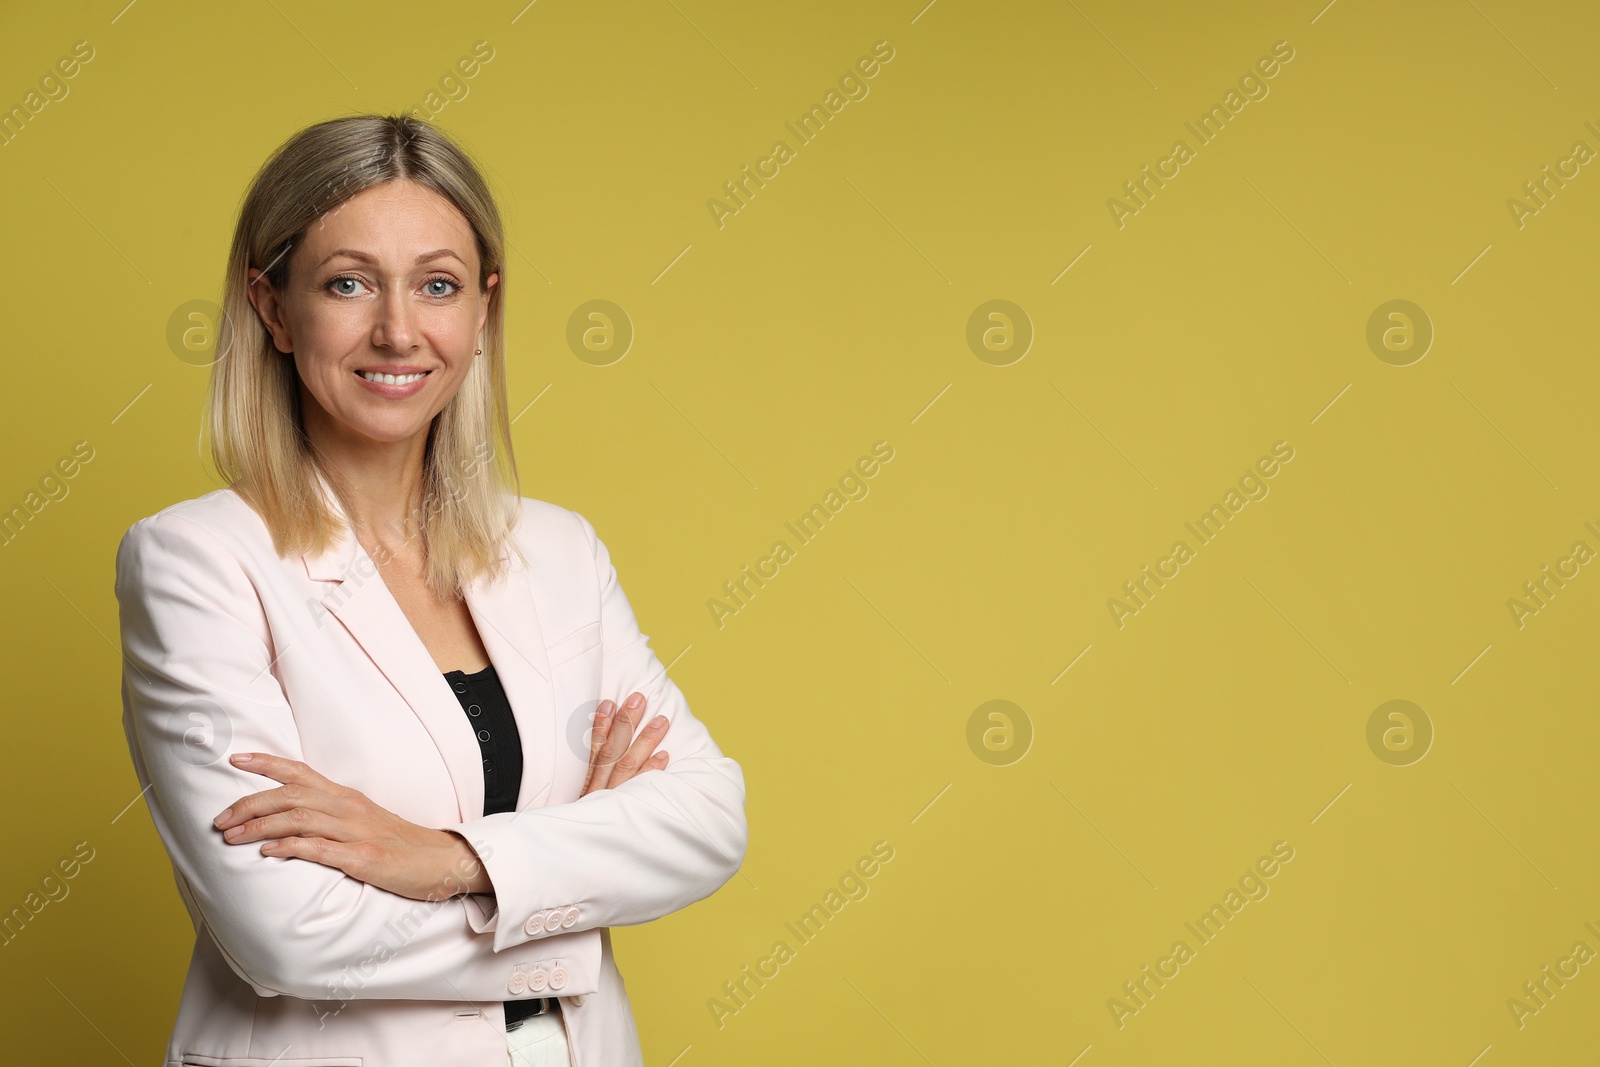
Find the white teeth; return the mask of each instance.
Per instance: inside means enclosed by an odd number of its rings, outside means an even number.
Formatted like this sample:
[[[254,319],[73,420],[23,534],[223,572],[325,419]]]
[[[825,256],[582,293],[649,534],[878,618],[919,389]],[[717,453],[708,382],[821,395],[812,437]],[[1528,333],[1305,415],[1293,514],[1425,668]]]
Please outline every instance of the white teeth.
[[[400,375],[396,375],[372,372],[358,371],[362,376],[370,381],[387,384],[407,384],[423,378],[427,372]]]

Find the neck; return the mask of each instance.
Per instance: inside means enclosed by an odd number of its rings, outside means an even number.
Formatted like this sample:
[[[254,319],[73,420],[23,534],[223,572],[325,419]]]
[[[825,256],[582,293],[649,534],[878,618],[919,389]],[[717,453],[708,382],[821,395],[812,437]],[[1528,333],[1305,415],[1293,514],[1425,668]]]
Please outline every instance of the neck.
[[[385,442],[349,432],[348,428],[338,426],[319,411],[315,417],[308,406],[306,427],[315,455],[337,488],[354,533],[364,546],[380,544],[394,551],[415,538],[423,508],[423,462],[428,434],[426,427],[411,438]]]

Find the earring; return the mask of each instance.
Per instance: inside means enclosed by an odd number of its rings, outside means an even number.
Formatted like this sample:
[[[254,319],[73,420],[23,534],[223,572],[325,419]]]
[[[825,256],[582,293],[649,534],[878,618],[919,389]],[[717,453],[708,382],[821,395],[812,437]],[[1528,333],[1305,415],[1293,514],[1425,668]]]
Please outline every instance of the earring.
[[[482,350],[481,348],[475,348],[475,354],[481,354]]]

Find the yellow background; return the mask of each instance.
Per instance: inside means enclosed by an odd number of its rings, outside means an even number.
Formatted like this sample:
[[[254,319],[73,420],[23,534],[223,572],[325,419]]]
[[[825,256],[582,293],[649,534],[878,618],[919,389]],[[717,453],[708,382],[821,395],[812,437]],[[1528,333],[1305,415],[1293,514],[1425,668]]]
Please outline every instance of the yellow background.
[[[1596,9],[1582,3],[1216,4],[738,3],[175,4],[10,6],[0,38],[0,103],[10,106],[81,39],[97,54],[0,154],[7,349],[1,504],[9,510],[81,439],[95,456],[0,554],[9,698],[0,797],[9,815],[0,911],[15,907],[80,840],[96,855],[0,956],[10,1062],[158,1063],[177,1003],[192,933],[135,782],[120,725],[112,553],[133,520],[216,487],[196,448],[206,372],[168,348],[167,320],[186,301],[216,299],[235,209],[256,166],[297,128],[334,115],[412,108],[479,39],[496,55],[435,118],[486,165],[516,245],[506,272],[512,410],[525,493],[583,512],[606,539],[645,630],[698,714],[747,774],[752,839],[745,870],[706,902],[615,938],[650,1064],[1556,1064],[1592,1062],[1600,1032],[1600,963],[1591,962],[1520,1029],[1506,1003],[1600,924],[1594,781],[1600,577],[1591,563],[1519,630],[1506,602],[1599,525],[1593,258],[1600,189],[1593,162],[1519,229],[1505,203],[1600,124]],[[1120,630],[1105,606],[1280,439],[1296,451],[1255,501]],[[1105,205],[1281,39],[1296,53],[1222,133],[1119,230]],[[896,51],[855,101],[720,230],[706,205],[881,40]],[[881,439],[895,459],[720,630],[706,605]],[[1120,1029],[1106,1006],[1280,840],[1296,854],[1227,928]],[[896,857],[720,1029],[707,1006],[880,839]],[[619,304],[637,332],[624,359],[596,368],[567,349],[567,318],[592,298]],[[1393,367],[1367,347],[1368,316],[1396,298],[1421,306],[1437,334],[1424,359]],[[1020,305],[1036,334],[1023,359],[995,367],[967,347],[968,316],[993,298]],[[1417,703],[1436,733],[1423,760],[1395,767],[1367,747],[1368,717],[1393,698]],[[968,748],[968,718],[990,699],[1018,704],[1034,735],[1021,760],[997,767]]]

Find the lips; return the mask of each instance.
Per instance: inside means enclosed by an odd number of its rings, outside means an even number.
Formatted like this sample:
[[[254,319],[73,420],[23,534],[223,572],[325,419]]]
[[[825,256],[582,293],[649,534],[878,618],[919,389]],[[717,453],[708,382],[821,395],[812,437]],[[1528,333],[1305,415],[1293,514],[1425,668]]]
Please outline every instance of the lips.
[[[432,371],[424,370],[410,370],[398,369],[393,371],[385,370],[357,370],[355,373],[367,381],[382,384],[403,385],[418,381],[427,376]]]
[[[376,397],[396,401],[403,401],[418,395],[428,388],[428,381],[433,368],[409,367],[375,368],[357,370],[353,373],[363,390]]]

